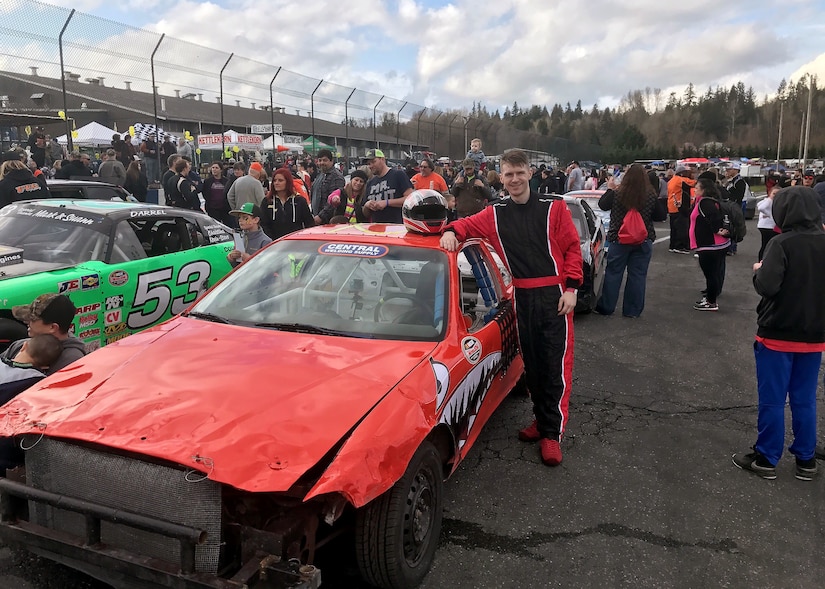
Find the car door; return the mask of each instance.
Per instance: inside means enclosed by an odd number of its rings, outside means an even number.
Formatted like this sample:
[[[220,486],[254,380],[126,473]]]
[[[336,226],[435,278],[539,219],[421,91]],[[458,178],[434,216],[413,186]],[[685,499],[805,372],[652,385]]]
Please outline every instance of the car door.
[[[211,243],[196,219],[167,210],[160,213],[155,209],[135,210],[134,216],[120,221],[116,227],[105,271],[100,278],[103,309],[102,346],[164,321],[181,312],[216,281],[232,270],[226,255],[230,242]]]
[[[441,417],[452,428],[460,458],[464,457],[465,447],[469,448],[486,422],[514,384],[513,377],[506,374],[518,352],[515,312],[512,301],[506,293],[502,275],[509,276],[503,264],[499,267],[485,243],[469,241],[458,254],[458,288],[455,296],[451,297],[452,312],[459,318],[456,337],[460,352],[450,368],[451,378],[457,380],[448,405],[451,410]]]

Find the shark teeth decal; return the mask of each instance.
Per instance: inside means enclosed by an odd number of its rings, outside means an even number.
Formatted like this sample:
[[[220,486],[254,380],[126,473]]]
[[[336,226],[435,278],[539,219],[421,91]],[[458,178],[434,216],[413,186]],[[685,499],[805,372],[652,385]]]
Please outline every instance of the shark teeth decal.
[[[449,425],[458,443],[459,450],[463,447],[473,427],[479,410],[495,376],[501,368],[501,352],[496,352],[488,355],[475,366],[456,387],[446,404],[439,420],[440,423],[445,423]],[[430,361],[434,368],[437,363]],[[443,400],[439,398],[439,406]]]

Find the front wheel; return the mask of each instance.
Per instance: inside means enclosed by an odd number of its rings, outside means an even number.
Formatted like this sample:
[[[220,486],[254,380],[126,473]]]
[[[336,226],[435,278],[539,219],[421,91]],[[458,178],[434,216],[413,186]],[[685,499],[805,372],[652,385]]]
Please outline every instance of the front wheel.
[[[443,483],[441,459],[435,447],[430,442],[423,442],[413,456],[402,478],[381,496],[359,510],[356,517],[355,536],[356,554],[360,572],[367,582],[383,589],[411,589],[418,586],[430,569],[438,542],[442,523]]]

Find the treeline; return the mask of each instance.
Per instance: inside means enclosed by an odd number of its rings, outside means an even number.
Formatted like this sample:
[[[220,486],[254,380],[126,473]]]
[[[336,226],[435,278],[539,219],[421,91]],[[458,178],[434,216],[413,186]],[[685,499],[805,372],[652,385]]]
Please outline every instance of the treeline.
[[[779,131],[780,108],[783,112],[781,158],[796,158],[799,152],[800,132],[808,106],[809,86],[807,77],[794,83],[782,79],[775,97],[758,100],[752,87],[746,88],[742,82],[730,87],[709,87],[703,92],[690,83],[681,95],[673,92],[665,97],[660,88],[629,91],[617,107],[600,109],[598,105],[584,111],[580,99],[575,106],[556,104],[549,110],[546,106],[533,105],[523,109],[516,102],[501,113],[497,110],[491,113],[481,104],[473,103],[469,116],[481,120],[499,121],[518,130],[564,139],[573,142],[600,146],[603,161],[627,162],[639,159],[690,157],[738,156],[775,158]],[[825,152],[825,127],[816,123],[825,117],[825,93],[814,84],[808,158],[821,158]]]

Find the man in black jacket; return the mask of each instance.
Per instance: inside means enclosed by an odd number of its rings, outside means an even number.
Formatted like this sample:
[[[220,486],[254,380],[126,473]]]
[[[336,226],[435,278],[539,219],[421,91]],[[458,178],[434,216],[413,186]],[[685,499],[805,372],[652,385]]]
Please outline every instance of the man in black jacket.
[[[3,161],[0,168],[4,172],[0,180],[0,208],[16,201],[51,197],[42,175],[36,178],[19,157],[16,151],[4,153],[2,157]]]

